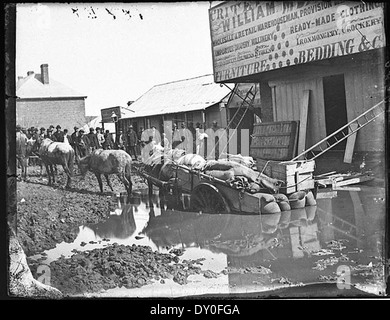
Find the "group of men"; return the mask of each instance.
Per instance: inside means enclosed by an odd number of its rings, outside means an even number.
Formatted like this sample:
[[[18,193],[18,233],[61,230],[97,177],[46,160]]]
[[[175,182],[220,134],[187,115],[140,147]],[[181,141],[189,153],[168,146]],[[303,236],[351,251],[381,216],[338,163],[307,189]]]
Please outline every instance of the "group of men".
[[[54,131],[54,126],[50,125],[46,130],[43,126],[39,129],[34,127],[26,128],[17,125],[16,131],[17,143],[17,159],[23,159],[26,157],[27,143],[28,139],[35,140],[41,140],[48,138],[54,141],[67,143],[71,145],[75,151],[76,161],[97,149],[121,149],[126,151],[132,158],[136,160],[138,154],[141,154],[141,147],[149,142],[159,143],[166,148],[174,148],[179,146],[189,152],[199,152],[199,135],[201,126],[198,122],[195,129],[191,124],[187,129],[184,122],[181,126],[180,130],[175,122],[172,129],[172,140],[171,144],[163,132],[162,140],[157,131],[155,134],[155,127],[151,127],[152,131],[141,129],[138,136],[131,124],[125,133],[120,129],[115,142],[111,134],[108,129],[103,133],[102,129],[98,127],[94,128],[89,128],[89,133],[85,133],[84,129],[75,126],[73,134],[69,134],[67,129],[62,130],[61,126],[57,125]],[[216,121],[212,124],[215,131],[218,127]]]
[[[111,133],[107,129],[103,134],[103,130],[99,127],[93,128],[89,128],[89,133],[85,133],[84,129],[80,129],[75,126],[74,131],[69,138],[69,142],[75,151],[77,162],[78,159],[87,155],[97,149],[102,149],[106,150],[110,149],[114,149],[115,145]]]
[[[132,158],[136,160],[137,159],[138,147],[140,145],[141,139],[134,130],[132,125],[130,125],[126,133],[125,132],[124,134],[122,130],[119,130],[118,141],[118,148],[126,151]]]
[[[48,138],[53,141],[66,143],[71,145],[75,151],[76,157],[76,161],[90,153],[94,150],[99,148],[106,149],[114,149],[115,145],[111,133],[107,129],[104,134],[101,128],[97,127],[95,128],[90,128],[88,134],[85,133],[84,129],[76,127],[75,125],[73,134],[69,134],[67,129],[62,130],[61,126],[57,125],[54,131],[54,126],[50,125],[46,130],[43,126],[39,129],[33,127],[27,128],[18,125],[16,126],[17,150],[17,154],[21,157],[25,157],[27,142],[29,139],[36,140],[41,140]]]

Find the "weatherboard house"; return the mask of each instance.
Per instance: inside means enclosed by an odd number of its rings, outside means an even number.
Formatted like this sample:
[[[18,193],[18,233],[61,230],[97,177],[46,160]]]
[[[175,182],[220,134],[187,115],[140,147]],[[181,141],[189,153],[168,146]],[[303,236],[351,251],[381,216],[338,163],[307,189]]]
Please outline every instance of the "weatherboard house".
[[[59,124],[63,129],[67,128],[71,133],[74,126],[81,126],[86,123],[85,110],[85,100],[87,96],[78,92],[59,82],[49,77],[49,73],[48,64],[41,64],[41,73],[37,74],[33,71],[28,71],[26,77],[18,77],[16,89],[16,123],[26,127],[43,127],[47,128],[51,125],[57,126]]]

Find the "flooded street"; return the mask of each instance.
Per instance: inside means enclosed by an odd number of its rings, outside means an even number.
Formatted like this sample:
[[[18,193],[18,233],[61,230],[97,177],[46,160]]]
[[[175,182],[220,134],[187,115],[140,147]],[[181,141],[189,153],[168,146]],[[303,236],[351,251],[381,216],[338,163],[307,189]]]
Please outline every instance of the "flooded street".
[[[204,273],[189,275],[187,284],[181,285],[169,279],[162,283],[155,281],[138,288],[118,288],[85,294],[89,296],[134,297],[172,297],[208,294],[231,294],[267,291],[283,287],[298,286],[316,283],[338,283],[348,289],[350,285],[365,292],[383,296],[385,288],[383,261],[385,226],[385,188],[364,186],[347,191],[343,190],[333,191],[323,189],[319,194],[316,206],[267,215],[205,214],[186,211],[189,201],[188,197],[184,196],[178,206],[172,206],[171,199],[160,198],[157,193],[149,197],[147,192],[137,192],[130,198],[118,195],[117,209],[104,222],[80,226],[78,235],[73,243],[60,243],[55,248],[44,252],[45,261],[41,262],[47,264],[61,257],[70,257],[76,250],[83,251],[111,246],[115,243],[122,245],[135,245],[149,246],[152,250],[167,253],[175,249],[182,251],[179,256],[180,260],[197,260]],[[41,258],[41,254],[30,258]]]

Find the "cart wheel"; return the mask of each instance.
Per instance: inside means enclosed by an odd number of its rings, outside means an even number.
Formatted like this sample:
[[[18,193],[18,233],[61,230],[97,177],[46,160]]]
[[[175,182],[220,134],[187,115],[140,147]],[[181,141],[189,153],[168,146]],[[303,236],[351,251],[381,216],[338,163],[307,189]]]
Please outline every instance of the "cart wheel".
[[[210,184],[206,183],[201,183],[194,188],[191,194],[190,207],[192,211],[201,211],[207,213],[230,213],[231,211],[229,206],[227,202],[216,187]]]

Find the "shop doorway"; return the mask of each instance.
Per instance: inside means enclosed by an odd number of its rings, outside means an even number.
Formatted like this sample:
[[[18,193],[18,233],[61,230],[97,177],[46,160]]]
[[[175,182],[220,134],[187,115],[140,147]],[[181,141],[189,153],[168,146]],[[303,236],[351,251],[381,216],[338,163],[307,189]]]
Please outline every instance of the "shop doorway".
[[[325,108],[325,116],[326,132],[327,136],[331,134],[343,126],[348,123],[347,116],[346,98],[345,89],[344,75],[340,74],[339,75],[335,75],[324,77],[323,80],[324,104]],[[335,150],[344,150],[346,143],[346,139],[333,148]],[[340,134],[336,137],[340,139],[344,136],[340,133]]]

